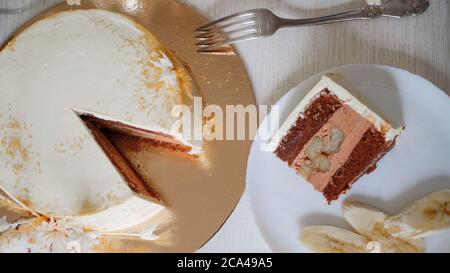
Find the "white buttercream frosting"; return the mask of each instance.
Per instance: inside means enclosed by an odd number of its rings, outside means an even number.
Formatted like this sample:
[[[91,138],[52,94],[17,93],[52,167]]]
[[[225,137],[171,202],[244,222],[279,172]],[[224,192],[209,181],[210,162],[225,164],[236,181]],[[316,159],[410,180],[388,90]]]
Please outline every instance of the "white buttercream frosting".
[[[181,120],[171,116],[172,107],[183,103],[180,84],[174,64],[153,36],[127,17],[107,11],[97,10],[79,10],[59,13],[36,22],[22,32],[0,52],[0,149],[0,187],[19,203],[33,211],[52,216],[66,216],[81,225],[104,231],[112,231],[133,226],[164,210],[161,206],[135,196],[92,137],[72,109],[85,109],[117,121],[154,131],[170,134],[173,125]]]
[[[274,151],[276,150],[280,142],[283,138],[295,124],[298,118],[302,116],[307,108],[317,97],[322,91],[326,89],[336,96],[345,104],[351,107],[356,112],[373,124],[376,129],[383,132],[385,135],[386,141],[392,141],[403,131],[403,127],[395,128],[377,114],[371,110],[353,95],[343,87],[334,81],[333,80],[331,75],[324,75],[321,79],[305,96],[291,113],[279,129],[270,140],[269,145],[269,150]]]

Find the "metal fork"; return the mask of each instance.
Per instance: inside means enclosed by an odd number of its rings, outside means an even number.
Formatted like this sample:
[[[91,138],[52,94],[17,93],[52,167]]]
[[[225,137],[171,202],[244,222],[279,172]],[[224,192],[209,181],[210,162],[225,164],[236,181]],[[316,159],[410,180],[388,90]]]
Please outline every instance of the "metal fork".
[[[198,41],[197,45],[199,48],[198,52],[205,53],[210,53],[221,52],[220,49],[227,45],[240,42],[273,35],[278,29],[286,27],[308,26],[355,20],[365,20],[377,18],[384,16],[389,17],[400,18],[406,16],[421,14],[427,10],[430,4],[430,0],[382,0],[373,5],[369,4],[363,8],[355,10],[317,18],[305,19],[289,19],[281,18],[277,16],[269,10],[265,9],[255,9],[242,12],[231,15],[212,22],[195,30],[199,34],[195,37]]]

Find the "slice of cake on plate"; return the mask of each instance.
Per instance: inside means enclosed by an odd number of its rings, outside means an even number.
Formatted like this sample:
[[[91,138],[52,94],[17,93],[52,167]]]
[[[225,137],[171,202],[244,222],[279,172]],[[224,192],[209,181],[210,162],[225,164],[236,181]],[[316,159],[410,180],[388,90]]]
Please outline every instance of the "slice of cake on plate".
[[[395,144],[396,140],[403,128],[395,128],[361,102],[347,90],[332,79],[332,75],[325,75],[320,81],[301,101],[271,140],[270,146],[277,157],[286,162],[290,167],[294,169],[313,185],[316,190],[322,192],[328,202],[335,200],[344,192],[349,189],[360,176],[373,170],[378,162]]]
[[[191,105],[193,90],[190,77],[181,64],[149,31],[126,16],[102,10],[91,9],[61,12],[37,21],[20,32],[0,53],[0,188],[19,205],[37,214],[73,221],[82,226],[104,233],[122,231],[139,226],[167,212],[155,181],[144,181],[123,156],[105,136],[100,129],[107,128],[151,140],[154,144],[190,154],[202,153],[202,143],[184,136],[181,130],[182,116],[172,116],[171,111],[177,105]]]

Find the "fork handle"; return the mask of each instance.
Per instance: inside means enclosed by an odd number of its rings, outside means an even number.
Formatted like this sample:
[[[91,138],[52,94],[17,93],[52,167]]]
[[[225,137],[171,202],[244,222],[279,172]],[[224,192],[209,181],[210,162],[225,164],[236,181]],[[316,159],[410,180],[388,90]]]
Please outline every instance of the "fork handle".
[[[333,15],[307,19],[289,19],[279,18],[278,24],[279,23],[279,28],[286,27],[305,26],[309,26],[325,24],[348,21],[353,20],[364,20],[373,19],[379,17],[383,15],[383,11],[375,6],[368,6],[368,7],[361,9],[340,13]]]

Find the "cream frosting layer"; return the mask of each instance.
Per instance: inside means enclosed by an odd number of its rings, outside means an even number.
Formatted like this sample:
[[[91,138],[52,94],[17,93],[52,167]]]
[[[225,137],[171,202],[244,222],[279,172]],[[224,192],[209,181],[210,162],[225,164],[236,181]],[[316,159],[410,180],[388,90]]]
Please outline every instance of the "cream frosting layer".
[[[79,10],[60,13],[34,23],[9,43],[0,54],[0,149],[0,186],[24,206],[44,214],[78,217],[102,230],[121,229],[147,219],[165,208],[135,196],[81,122],[72,109],[84,109],[121,122],[154,131],[174,134],[173,127],[181,120],[171,116],[172,107],[183,103],[183,96],[175,66],[162,47],[153,36],[127,17],[103,10]]]

